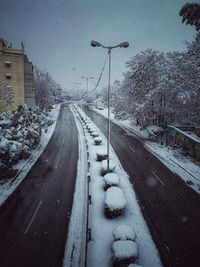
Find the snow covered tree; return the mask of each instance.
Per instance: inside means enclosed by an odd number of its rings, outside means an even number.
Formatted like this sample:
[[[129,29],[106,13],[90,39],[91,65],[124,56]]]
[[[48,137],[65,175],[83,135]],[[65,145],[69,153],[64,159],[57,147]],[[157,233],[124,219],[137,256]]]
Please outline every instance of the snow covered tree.
[[[179,15],[182,16],[182,23],[186,22],[186,24],[191,24],[189,25],[195,26],[196,30],[199,31],[200,31],[200,4],[196,3],[186,3],[181,9],[179,12]]]
[[[44,70],[40,70],[36,65],[35,68],[35,93],[36,103],[42,110],[47,109],[48,106],[58,102],[58,100],[62,98],[62,89],[60,85],[55,82],[55,81],[48,72]]]
[[[132,58],[125,64],[129,69],[124,75],[124,79],[120,85],[118,85],[116,90],[113,90],[115,93],[113,104],[118,117],[125,117],[126,114],[138,123],[144,126],[151,124],[155,124],[159,126],[164,126],[170,123],[195,124],[199,124],[200,122],[200,65],[200,37],[198,33],[196,38],[191,44],[187,43],[187,52],[170,52],[165,54],[161,52],[150,50],[143,51]]]

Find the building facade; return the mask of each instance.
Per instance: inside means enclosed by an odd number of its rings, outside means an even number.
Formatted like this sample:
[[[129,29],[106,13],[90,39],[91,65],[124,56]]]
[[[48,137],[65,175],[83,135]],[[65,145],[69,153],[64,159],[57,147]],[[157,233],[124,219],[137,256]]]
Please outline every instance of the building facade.
[[[29,62],[27,57],[24,53],[24,46],[22,42],[20,50],[12,47],[12,44],[7,44],[1,37],[0,42],[0,82],[7,84],[13,88],[14,92],[14,102],[11,109],[15,110],[18,105],[28,104],[26,105],[30,106],[34,105],[33,82],[33,67],[31,62]],[[7,110],[6,102],[0,100],[0,112]]]
[[[34,92],[33,88],[34,86],[34,82],[33,67],[32,62],[29,61],[27,55],[25,55],[24,58],[24,97],[25,105],[26,103],[29,108],[35,104]]]

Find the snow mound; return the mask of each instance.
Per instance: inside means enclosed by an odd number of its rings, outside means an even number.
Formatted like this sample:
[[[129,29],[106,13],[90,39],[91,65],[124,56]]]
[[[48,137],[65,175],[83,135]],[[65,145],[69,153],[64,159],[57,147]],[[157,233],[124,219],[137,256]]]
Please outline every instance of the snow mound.
[[[106,185],[111,185],[115,186],[115,185],[117,186],[118,185],[120,180],[118,175],[114,173],[109,173],[104,176],[104,181]]]
[[[112,245],[113,257],[115,259],[121,260],[131,258],[138,258],[138,247],[136,243],[132,241],[128,240],[124,241],[119,240],[121,241],[114,241]]]
[[[116,227],[113,232],[113,236],[115,241],[120,240],[128,240],[135,241],[136,237],[137,237],[135,232],[133,228],[127,225],[120,225]]]
[[[94,131],[91,133],[92,137],[98,137],[99,135],[97,131]]]
[[[101,161],[107,159],[107,150],[105,149],[101,149],[96,152],[97,157],[97,161]]]
[[[123,191],[119,188],[115,186],[113,186],[108,189],[105,194],[105,198],[104,203],[105,207],[109,208],[110,211],[119,210],[121,210],[126,206],[127,202],[124,195]]]
[[[95,144],[100,145],[98,144],[102,143],[102,138],[98,137],[94,137],[94,139],[93,139]]]
[[[107,150],[105,149],[100,149],[96,152],[97,156],[106,156],[107,154]]]
[[[109,170],[112,171],[114,170],[116,166],[112,160],[109,160]],[[102,163],[102,170],[103,172],[107,170],[107,160],[103,160]]]

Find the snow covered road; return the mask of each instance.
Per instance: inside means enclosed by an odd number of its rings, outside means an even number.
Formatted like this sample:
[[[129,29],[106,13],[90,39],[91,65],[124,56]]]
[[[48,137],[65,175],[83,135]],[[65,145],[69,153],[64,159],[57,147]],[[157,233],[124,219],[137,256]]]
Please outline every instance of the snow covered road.
[[[199,266],[200,258],[198,251],[200,244],[200,216],[199,211],[200,203],[200,199],[199,195],[186,185],[177,175],[172,172],[152,154],[144,148],[144,144],[137,139],[134,135],[114,124],[111,124],[111,143],[124,169],[128,173],[139,201],[142,211],[158,249],[163,263],[165,267],[174,266]],[[107,126],[106,119],[90,110],[88,114],[105,135]]]
[[[68,107],[62,107],[54,133],[48,145],[28,174],[26,178],[6,202],[0,207],[0,266],[4,267],[13,266],[61,266],[62,264],[67,235],[67,230],[73,199],[74,187],[76,178],[78,151],[78,142],[77,131],[73,117]]]

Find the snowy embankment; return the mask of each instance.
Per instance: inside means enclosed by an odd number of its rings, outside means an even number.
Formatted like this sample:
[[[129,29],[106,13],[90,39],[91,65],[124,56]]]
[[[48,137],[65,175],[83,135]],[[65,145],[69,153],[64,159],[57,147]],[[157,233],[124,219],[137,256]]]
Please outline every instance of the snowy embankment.
[[[87,167],[86,152],[86,148],[84,136],[84,131],[81,126],[80,118],[75,109],[70,104],[70,109],[75,119],[76,126],[78,130],[79,153],[79,157],[77,167],[77,174],[74,195],[73,200],[73,204],[68,229],[67,240],[66,244],[64,257],[63,262],[63,267],[69,267],[85,266],[85,253],[86,235],[87,203],[88,199],[87,184]]]
[[[75,116],[78,129],[80,133],[79,137],[81,140],[82,149],[85,149],[83,143],[86,142],[87,162],[87,166],[85,174],[85,182],[82,179],[82,183],[88,183],[86,178],[90,177],[89,188],[89,202],[88,233],[92,234],[87,236],[88,240],[87,247],[87,267],[101,266],[105,267],[110,266],[112,262],[116,264],[117,262],[126,261],[147,267],[152,266],[157,267],[162,266],[158,253],[138,204],[136,196],[131,185],[127,174],[123,169],[118,159],[110,145],[110,167],[115,175],[110,175],[105,173],[105,162],[100,159],[106,155],[102,152],[106,150],[106,138],[93,122],[88,118],[80,108],[76,108],[82,118],[82,122]],[[75,201],[76,214],[80,213],[76,219],[79,225],[82,221],[82,213],[80,208]],[[94,138],[97,138],[96,132],[102,141],[99,145],[95,144]],[[68,257],[75,251],[72,248],[68,253]],[[67,261],[65,261],[63,266],[67,266]],[[79,194],[75,190],[75,195]],[[81,253],[76,250],[79,255]],[[79,195],[79,198],[84,198]],[[70,226],[73,227],[73,222]],[[76,266],[72,264],[71,266]],[[98,162],[97,160],[98,153]]]
[[[60,110],[60,104],[56,105],[54,109],[49,113],[50,118],[54,120],[54,123],[50,126],[49,126],[47,131],[42,131],[42,133],[41,140],[39,144],[35,149],[31,151],[31,155],[28,159],[24,160],[20,160],[18,163],[13,166],[13,168],[18,170],[17,174],[12,178],[7,179],[9,180],[2,180],[0,184],[0,205],[2,205],[5,201],[14,191],[20,184],[24,179],[31,168],[37,160],[44,150],[48,143],[54,131]]]
[[[145,141],[145,145],[148,150],[152,153],[164,164],[173,172],[177,174],[181,179],[185,181],[187,185],[200,194],[200,167],[194,163],[189,159],[180,154],[177,150],[173,150],[172,148],[163,146],[156,142],[152,142],[147,140],[149,133],[147,130],[141,130],[139,126],[135,126],[130,120],[120,120],[114,119],[114,115],[111,111],[111,117],[112,121],[118,125],[126,130],[130,131],[139,138]],[[96,112],[107,118],[107,108],[103,109],[105,110],[92,109]]]

